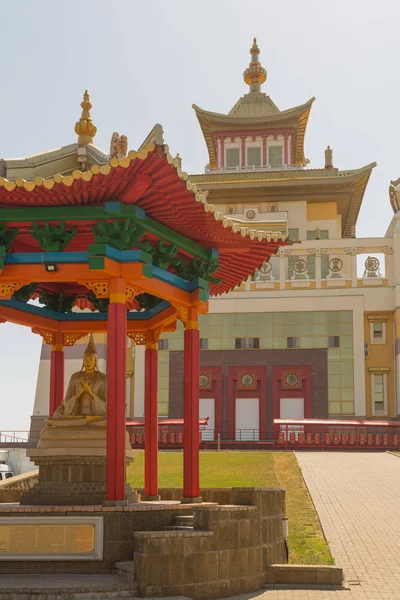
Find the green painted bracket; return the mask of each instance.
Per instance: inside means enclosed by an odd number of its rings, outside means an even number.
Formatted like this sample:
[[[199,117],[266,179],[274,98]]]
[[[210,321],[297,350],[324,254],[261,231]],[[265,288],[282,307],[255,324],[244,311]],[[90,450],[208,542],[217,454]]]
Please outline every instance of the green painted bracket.
[[[133,204],[126,204],[116,201],[110,201],[100,206],[77,205],[73,206],[45,207],[29,208],[25,207],[0,210],[0,223],[6,223],[52,221],[92,221],[131,218],[146,231],[169,243],[174,244],[181,250],[197,258],[207,260],[218,258],[218,250],[206,248],[200,244],[147,216],[141,208]]]

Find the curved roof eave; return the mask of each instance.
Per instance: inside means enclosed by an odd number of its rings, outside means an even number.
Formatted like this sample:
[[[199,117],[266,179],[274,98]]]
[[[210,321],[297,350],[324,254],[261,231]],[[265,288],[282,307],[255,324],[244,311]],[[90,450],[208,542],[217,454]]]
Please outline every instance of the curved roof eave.
[[[237,286],[283,245],[289,244],[286,235],[279,231],[262,231],[236,223],[216,210],[215,206],[207,201],[206,196],[181,168],[180,157],[172,158],[167,145],[155,143],[163,140],[160,129],[155,128],[142,145],[139,151],[130,151],[128,155],[119,159],[111,158],[106,164],[92,166],[86,171],[74,170],[71,175],[57,174],[47,180],[40,177],[28,181],[18,177],[14,182],[0,176],[0,208],[82,205],[101,205],[109,199],[111,190],[114,199],[127,203],[137,204],[150,217],[174,231],[208,248],[217,248],[219,255],[222,283],[210,283],[210,295],[219,295]],[[240,265],[237,260],[239,253],[241,257]]]
[[[266,117],[252,117],[240,118],[204,110],[194,104],[192,106],[195,111],[197,117],[205,139],[209,154],[211,168],[216,168],[217,164],[216,148],[214,142],[212,134],[218,126],[224,127],[228,126],[235,127],[240,127],[245,126],[248,128],[260,126],[265,128],[269,125],[276,126],[281,122],[296,119],[298,124],[295,135],[295,162],[303,165],[305,161],[304,152],[304,138],[311,107],[316,98],[314,96],[304,104]]]

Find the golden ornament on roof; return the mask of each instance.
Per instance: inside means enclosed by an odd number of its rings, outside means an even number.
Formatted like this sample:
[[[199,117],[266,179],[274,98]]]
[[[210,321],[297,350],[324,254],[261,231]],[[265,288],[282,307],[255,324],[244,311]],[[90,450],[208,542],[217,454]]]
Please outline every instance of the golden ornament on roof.
[[[265,69],[260,65],[259,58],[260,50],[257,44],[256,38],[254,38],[252,46],[250,50],[251,57],[251,61],[248,68],[243,72],[244,80],[250,87],[250,92],[256,91],[260,91],[260,86],[265,82],[267,77],[267,73]]]
[[[97,131],[97,127],[93,124],[90,113],[92,106],[89,95],[87,90],[85,90],[82,103],[81,101],[82,112],[80,120],[75,124],[75,131],[79,137],[78,138],[78,144],[84,144],[93,143],[93,139]]]

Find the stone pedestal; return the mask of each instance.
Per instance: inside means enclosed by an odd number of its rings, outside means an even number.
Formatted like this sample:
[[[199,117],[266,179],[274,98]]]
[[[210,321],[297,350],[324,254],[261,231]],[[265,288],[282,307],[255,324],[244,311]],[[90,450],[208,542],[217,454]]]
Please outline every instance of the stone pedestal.
[[[35,487],[21,497],[21,505],[100,505],[104,503],[106,496],[106,428],[98,428],[79,429],[71,428],[51,428],[45,429],[41,432],[38,448],[26,451],[30,458],[39,468],[39,480]],[[126,434],[126,467],[133,462],[135,454],[131,449],[127,432]],[[126,500],[130,503],[140,501],[140,497],[126,484]]]

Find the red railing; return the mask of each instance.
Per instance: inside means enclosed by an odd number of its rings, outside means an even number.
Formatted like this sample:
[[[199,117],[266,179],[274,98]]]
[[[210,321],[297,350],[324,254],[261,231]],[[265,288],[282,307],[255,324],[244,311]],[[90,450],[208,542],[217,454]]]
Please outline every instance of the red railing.
[[[400,449],[400,421],[354,420],[337,420],[301,419],[297,420],[275,419],[273,423],[273,431],[267,432],[256,429],[237,429],[233,431],[219,431],[204,425],[200,426],[200,443],[202,449],[273,449],[280,450],[300,448],[307,449],[373,450]],[[181,449],[183,445],[183,424],[181,419],[179,424],[163,423],[158,426],[158,440],[160,449]],[[39,438],[40,431],[12,430],[2,430],[0,434],[0,444],[3,448],[8,445],[35,446]],[[143,448],[145,435],[143,422],[134,425],[128,422],[127,426],[132,448]]]
[[[282,449],[303,448],[314,449],[374,449],[379,450],[390,449],[400,449],[400,421],[356,420],[330,420],[308,419],[291,420],[287,419],[274,419],[274,436],[277,441],[276,446]]]

